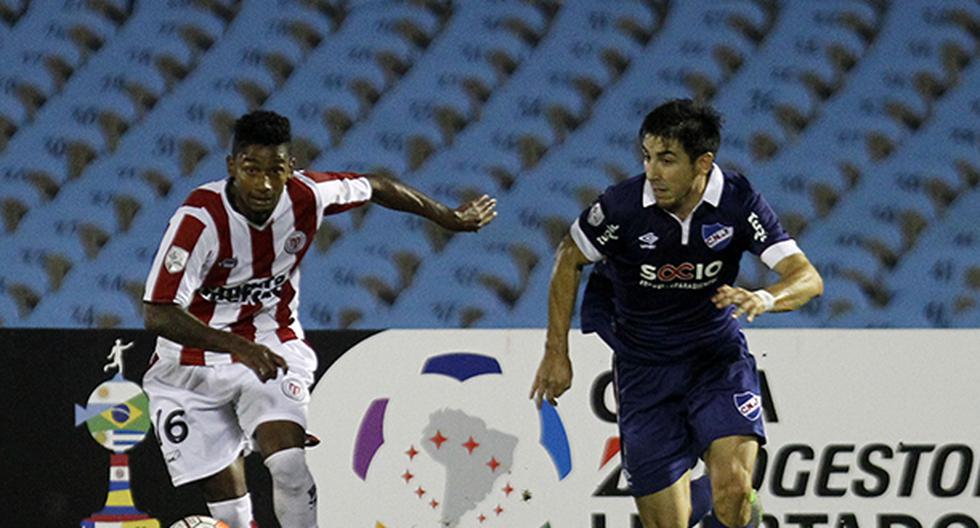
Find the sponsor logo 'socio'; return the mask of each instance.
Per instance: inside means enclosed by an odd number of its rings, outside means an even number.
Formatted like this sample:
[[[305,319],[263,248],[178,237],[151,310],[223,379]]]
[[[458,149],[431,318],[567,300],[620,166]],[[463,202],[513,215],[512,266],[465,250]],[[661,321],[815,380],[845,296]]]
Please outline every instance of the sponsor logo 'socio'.
[[[683,281],[694,280],[701,280],[715,277],[721,270],[724,264],[719,259],[708,264],[685,262],[678,264],[665,264],[658,267],[650,264],[645,264],[641,265],[640,270],[641,279],[647,281],[671,282],[679,280]]]

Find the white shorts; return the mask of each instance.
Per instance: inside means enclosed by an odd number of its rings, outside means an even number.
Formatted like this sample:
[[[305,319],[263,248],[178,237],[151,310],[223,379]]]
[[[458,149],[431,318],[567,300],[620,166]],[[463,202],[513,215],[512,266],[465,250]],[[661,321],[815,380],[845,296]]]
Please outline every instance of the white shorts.
[[[314,351],[300,338],[282,344],[275,337],[260,342],[285,359],[290,370],[285,376],[280,369],[275,379],[262,383],[251,369],[239,363],[213,366],[188,366],[165,360],[157,361],[146,373],[143,379],[143,389],[148,394],[153,425],[173,483],[177,486],[213,475],[232,464],[243,451],[251,448],[251,439],[257,426],[265,422],[282,420],[294,422],[306,429],[308,407],[317,359]]]

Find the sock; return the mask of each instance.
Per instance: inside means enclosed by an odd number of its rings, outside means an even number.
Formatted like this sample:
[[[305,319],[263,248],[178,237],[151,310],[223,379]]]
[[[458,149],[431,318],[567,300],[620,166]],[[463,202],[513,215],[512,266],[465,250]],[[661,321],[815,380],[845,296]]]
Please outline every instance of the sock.
[[[282,528],[317,528],[317,492],[315,483],[305,461],[305,451],[301,448],[289,448],[272,454],[265,459],[265,464],[268,468],[272,477],[274,510]]]
[[[691,496],[692,514],[689,523],[689,528],[697,525],[709,512],[712,506],[712,491],[709,476],[705,475],[691,481]]]
[[[207,503],[211,516],[226,523],[232,528],[250,528],[253,526],[252,513],[252,505],[250,496],[247,492],[244,496],[238,498],[212,503]]]

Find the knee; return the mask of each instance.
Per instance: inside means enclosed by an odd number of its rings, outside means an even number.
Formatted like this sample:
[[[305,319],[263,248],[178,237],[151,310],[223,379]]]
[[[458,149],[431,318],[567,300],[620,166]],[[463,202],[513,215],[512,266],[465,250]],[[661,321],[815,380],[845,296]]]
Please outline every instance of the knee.
[[[750,503],[752,490],[750,473],[743,468],[736,468],[724,475],[712,475],[712,488],[715,515],[721,523],[730,528],[739,528],[744,526],[749,522],[751,512]]]
[[[305,451],[301,448],[292,448],[273,453],[266,458],[265,463],[276,488],[283,491],[296,493],[305,492],[312,478],[305,460]]]

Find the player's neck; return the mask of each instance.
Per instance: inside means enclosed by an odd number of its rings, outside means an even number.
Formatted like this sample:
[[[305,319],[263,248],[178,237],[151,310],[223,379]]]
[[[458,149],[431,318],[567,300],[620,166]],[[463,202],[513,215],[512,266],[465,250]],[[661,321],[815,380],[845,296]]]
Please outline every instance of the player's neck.
[[[690,190],[678,203],[676,207],[668,211],[683,221],[692,214],[694,210],[700,202],[706,189],[707,175],[703,175],[696,178]]]

